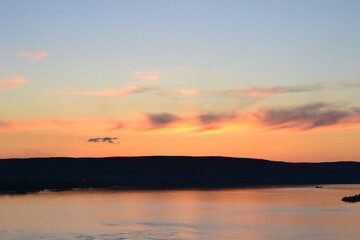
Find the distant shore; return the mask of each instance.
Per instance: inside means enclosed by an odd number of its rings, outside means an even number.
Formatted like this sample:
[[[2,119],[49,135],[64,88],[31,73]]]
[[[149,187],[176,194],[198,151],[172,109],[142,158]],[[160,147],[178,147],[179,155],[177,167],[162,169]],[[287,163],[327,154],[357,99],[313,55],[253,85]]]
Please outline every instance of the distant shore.
[[[316,188],[316,185],[312,184],[304,185],[300,185],[294,184],[296,185],[241,185],[237,186],[209,187],[175,187],[177,186],[169,187],[137,187],[115,186],[89,187],[60,188],[48,189],[41,189],[33,190],[29,189],[24,191],[0,191],[0,195],[18,195],[35,194],[41,192],[60,192],[80,190],[81,191],[91,190],[98,191],[157,191],[180,190],[202,190],[206,191],[228,189],[252,189],[275,188],[304,188],[302,187],[311,188]],[[333,185],[332,183],[328,185]],[[324,185],[325,186],[328,184]]]
[[[244,158],[210,157],[160,156],[150,156],[148,157],[120,157],[98,158],[41,158],[19,159],[0,159],[0,193],[6,194],[35,192],[49,189],[61,191],[76,188],[107,188],[115,186],[119,189],[182,189],[201,188],[205,189],[265,186],[343,184],[360,184],[360,162],[297,163],[293,163]]]

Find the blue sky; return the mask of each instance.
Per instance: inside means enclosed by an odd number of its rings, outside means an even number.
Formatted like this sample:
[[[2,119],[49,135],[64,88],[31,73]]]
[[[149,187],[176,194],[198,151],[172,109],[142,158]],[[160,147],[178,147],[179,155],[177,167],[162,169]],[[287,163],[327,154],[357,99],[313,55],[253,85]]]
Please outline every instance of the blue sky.
[[[3,51],[23,49],[46,49],[50,55],[45,67],[58,75],[65,75],[62,81],[74,83],[74,79],[104,76],[125,77],[124,68],[129,67],[144,69],[172,69],[178,67],[187,67],[194,71],[194,77],[188,80],[194,84],[218,87],[220,82],[212,76],[211,71],[218,71],[226,76],[220,84],[245,86],[256,82],[264,85],[321,81],[337,79],[357,79],[359,74],[358,70],[360,50],[358,43],[360,39],[360,24],[357,10],[360,6],[358,1],[100,1],[32,1],[1,1],[0,24],[2,31],[1,47]],[[33,66],[24,66],[20,69],[26,73],[34,71]],[[14,68],[20,68],[16,61]],[[80,85],[85,80],[78,80]]]

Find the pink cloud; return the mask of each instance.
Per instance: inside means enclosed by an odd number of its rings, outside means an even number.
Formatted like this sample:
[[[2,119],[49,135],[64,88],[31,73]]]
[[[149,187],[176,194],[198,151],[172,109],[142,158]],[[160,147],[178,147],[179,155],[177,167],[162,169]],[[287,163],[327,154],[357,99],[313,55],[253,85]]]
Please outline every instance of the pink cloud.
[[[157,94],[161,96],[164,96],[172,98],[176,98],[182,96],[186,96],[188,97],[196,95],[199,93],[199,90],[193,89],[173,89],[171,90],[166,90],[158,92]]]
[[[43,59],[41,58],[47,57],[45,56],[49,53],[46,51],[18,51],[20,52],[15,52],[14,55],[19,56],[29,57],[27,58],[30,60],[34,60],[32,61]]]
[[[245,89],[233,88],[227,91],[226,93],[234,95],[238,95],[245,94],[255,96],[262,96],[274,94],[288,93],[303,92],[309,92],[325,90],[323,84],[313,84],[315,85],[299,86],[278,86],[268,87],[250,86]]]
[[[4,80],[0,80],[0,89],[6,90],[8,89],[12,89],[17,87],[21,85],[26,82],[27,82],[27,80],[21,77],[15,77],[15,78]]]
[[[132,94],[145,92],[151,89],[149,88],[148,88],[137,86],[127,86],[123,89],[115,91],[114,90],[96,91],[59,91],[56,93],[62,94],[81,95],[92,95],[99,96],[114,97],[118,97]]]
[[[114,121],[110,119],[96,118],[84,118],[80,119],[26,119],[10,121],[4,121],[0,120],[0,131],[18,131],[33,130],[52,129],[61,130],[68,131],[66,130],[72,131],[75,129],[99,129],[106,130],[111,126]]]
[[[132,78],[139,80],[146,81],[151,81],[149,82],[158,81],[160,79],[161,71],[157,70],[153,71],[149,71],[145,72],[138,71],[134,71],[132,75]]]
[[[29,120],[9,121],[0,121],[0,130],[7,131],[25,130],[40,129],[46,129],[60,127],[69,127],[72,123],[73,125],[74,121],[70,121],[54,119],[41,119],[37,120]]]
[[[174,90],[170,90],[167,92],[168,94],[181,95],[189,96],[198,94],[199,92],[199,90],[193,89],[172,89]]]

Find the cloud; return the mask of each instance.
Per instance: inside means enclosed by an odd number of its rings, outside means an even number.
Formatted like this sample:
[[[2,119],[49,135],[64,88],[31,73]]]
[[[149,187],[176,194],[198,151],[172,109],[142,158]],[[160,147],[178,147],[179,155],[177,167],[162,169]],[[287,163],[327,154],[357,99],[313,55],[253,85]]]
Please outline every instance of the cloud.
[[[180,132],[192,134],[197,133],[208,133],[231,131],[261,131],[266,130],[266,132],[283,130],[290,131],[305,131],[314,130],[322,128],[334,129],[349,128],[349,127],[356,128],[360,127],[360,107],[344,107],[333,104],[319,102],[297,106],[280,107],[262,108],[249,111],[238,109],[232,111],[222,112],[213,112],[209,113],[193,110],[180,114],[175,114],[170,112],[150,113],[137,113],[133,116],[122,118],[111,118],[57,119],[43,119],[8,121],[0,121],[0,131],[16,131],[50,129],[55,129],[58,131],[91,130],[113,131],[132,132],[144,132],[153,131],[167,133],[171,133]],[[90,142],[116,142],[114,138],[91,138]]]
[[[274,131],[285,129],[289,130],[306,131],[325,127],[329,127],[334,129],[350,127],[360,127],[360,108],[355,107],[351,108],[342,107],[334,104],[324,103],[319,102],[297,106],[267,108],[257,109],[252,111],[236,110],[226,112],[204,113],[198,112],[194,110],[189,114],[176,115],[168,112],[148,114],[144,114],[147,121],[143,122],[135,120],[132,123],[133,129],[146,131],[159,130],[163,130],[169,132],[185,132],[196,133],[207,132],[215,130],[228,131],[238,130],[248,128],[261,130]],[[148,125],[148,127],[142,127]]]
[[[229,90],[226,91],[227,94],[235,95],[239,95],[244,94],[255,96],[261,96],[275,94],[289,93],[302,92],[309,92],[325,90],[324,85],[322,84],[314,84],[316,85],[302,86],[296,86],[292,87],[280,86],[267,87],[251,86],[245,89],[233,88]]]
[[[36,120],[28,120],[6,121],[1,121],[0,119],[0,130],[7,131],[27,130],[40,129],[50,129],[59,128],[68,129],[80,123],[80,121],[76,120],[71,120],[49,119],[38,119]]]
[[[10,89],[13,89],[23,84],[23,83],[27,82],[27,80],[21,77],[15,77],[15,78],[4,80],[0,80],[0,89],[6,90]]]
[[[359,115],[360,118],[360,107],[355,107],[351,109],[353,110],[353,111]]]
[[[9,123],[4,121],[0,120],[0,128],[5,128],[9,126]]]
[[[347,109],[342,109],[335,106],[331,104],[323,103],[312,103],[306,105],[300,106],[279,108],[265,109],[258,111],[253,114],[262,124],[273,129],[289,129],[308,130],[317,128],[321,127],[332,126],[339,124],[356,123],[360,122],[359,116],[359,112],[357,112],[357,108]]]
[[[56,91],[56,93],[61,94],[80,95],[93,95],[98,96],[115,97],[124,96],[132,94],[141,93],[151,90],[152,88],[143,87],[137,86],[127,86],[122,89],[118,90],[117,90],[93,91]]]
[[[223,122],[227,120],[232,120],[236,118],[237,118],[238,115],[235,113],[228,114],[220,113],[215,113],[217,114],[211,113],[213,114],[202,114],[198,115],[198,118],[201,123],[206,125],[207,124],[211,124],[221,122]]]
[[[33,119],[11,120],[0,120],[0,131],[21,131],[34,130],[53,129],[58,131],[62,131],[87,130],[92,129],[101,130],[105,131],[116,130],[122,128],[126,130],[132,129],[131,126],[131,122],[121,122],[125,119],[103,118],[75,118],[73,119]]]
[[[219,129],[223,127],[228,127],[228,125],[233,125],[237,123],[239,117],[239,113],[235,111],[231,112],[213,113],[200,113],[195,110],[191,110],[191,111],[180,115],[167,112],[157,113],[141,113],[142,119],[134,119],[126,124],[125,128],[129,127],[131,124],[131,128],[142,131],[146,131],[161,130],[173,132],[186,132],[197,133],[212,130]],[[112,128],[116,130],[116,127]]]
[[[228,113],[217,113],[197,114],[196,117],[198,121],[198,127],[197,131],[199,132],[212,130],[219,129],[223,128],[225,125],[241,123],[242,121],[243,120],[239,119],[239,114],[235,111]]]
[[[94,138],[88,139],[88,142],[92,142],[97,143],[102,142],[106,143],[110,143],[114,144],[115,142],[113,141],[119,139],[116,137],[104,137],[102,138]],[[115,143],[119,143],[121,142],[117,142]]]
[[[26,57],[30,60],[34,61],[39,60],[45,58],[48,53],[47,51],[21,51],[13,53],[13,55],[18,56],[22,56]]]
[[[145,115],[147,119],[150,123],[152,128],[162,128],[172,123],[179,121],[181,118],[174,114],[168,113],[157,113],[153,114],[145,114]]]
[[[196,95],[199,91],[195,89],[172,89],[174,90],[169,90],[168,92],[169,94],[182,95]]]
[[[124,129],[126,125],[121,121],[117,120],[113,120],[111,121],[113,124],[113,126],[107,129],[110,130],[115,130]]]
[[[193,96],[199,93],[199,90],[193,89],[173,89],[171,90],[163,91],[157,94],[164,96]]]
[[[112,90],[90,91],[62,91],[64,90],[58,91],[51,91],[58,94],[83,95],[92,95],[97,96],[114,97],[118,97],[139,93],[143,93],[154,89],[154,87],[151,87],[151,83],[152,83],[160,78],[159,77],[160,71],[154,71],[150,72],[134,72],[133,74],[133,78],[137,79],[137,81],[133,82],[123,85],[123,87],[117,90]]]
[[[345,82],[341,84],[342,87],[347,88],[359,88],[360,86],[360,82]]]
[[[148,81],[152,82],[157,81],[160,79],[161,72],[160,70],[157,70],[153,71],[146,71],[148,72],[134,71],[132,74],[132,78],[135,79],[143,81]]]

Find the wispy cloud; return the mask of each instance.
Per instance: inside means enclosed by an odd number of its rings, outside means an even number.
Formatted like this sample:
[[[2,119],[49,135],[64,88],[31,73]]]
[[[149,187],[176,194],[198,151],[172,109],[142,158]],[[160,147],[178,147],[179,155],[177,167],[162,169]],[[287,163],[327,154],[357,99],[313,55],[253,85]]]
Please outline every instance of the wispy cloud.
[[[230,112],[212,113],[201,113],[194,110],[190,110],[192,111],[182,114],[174,114],[169,112],[153,113],[139,113],[143,118],[138,118],[131,121],[127,121],[126,126],[122,125],[123,129],[129,127],[136,130],[141,131],[149,131],[160,130],[171,131],[180,132],[178,131],[196,133],[218,129],[220,129],[229,125],[236,124],[236,122],[240,120],[238,112],[234,111]],[[116,127],[112,128],[116,130]]]
[[[124,96],[132,94],[141,93],[151,90],[153,88],[149,88],[137,86],[127,86],[122,89],[118,90],[114,90],[94,91],[55,91],[56,93],[61,94],[80,95],[91,95],[100,96],[113,97],[117,97]]]
[[[245,111],[239,109],[227,112],[203,113],[194,110],[189,114],[184,114],[180,115],[167,112],[152,114],[144,114],[148,123],[148,127],[141,121],[134,121],[132,126],[139,125],[133,129],[139,129],[147,131],[160,130],[175,131],[180,128],[187,132],[196,133],[207,132],[215,130],[224,130],[228,129],[232,130],[247,128],[270,131],[287,130],[307,131],[325,127],[330,128],[360,127],[360,108],[348,108],[339,106],[334,104],[324,103],[313,103],[305,105],[284,107],[264,108],[251,111]]]
[[[4,128],[9,126],[9,123],[4,121],[0,120],[0,128],[3,127]]]
[[[13,55],[18,56],[20,56],[27,57],[29,60],[34,61],[42,59],[46,57],[48,53],[47,51],[21,51],[17,52],[13,53]]]
[[[252,114],[261,122],[261,124],[273,130],[278,129],[287,129],[308,130],[323,127],[327,127],[342,124],[347,124],[360,123],[360,115],[356,108],[341,108],[331,104],[323,103],[312,103],[301,106],[277,108],[264,109],[256,111]]]
[[[116,137],[104,137],[102,138],[94,138],[88,139],[88,142],[99,143],[99,142],[106,143],[113,143],[111,144],[117,143],[121,143],[119,142],[115,142],[113,141],[119,139]]]
[[[199,90],[193,89],[172,89],[170,90],[162,91],[158,93],[159,95],[164,96],[172,97],[181,96],[193,96],[198,94],[199,92]]]
[[[178,95],[195,95],[199,93],[199,90],[193,89],[172,89],[174,90],[169,90],[168,93]]]
[[[46,119],[28,120],[24,119],[26,120],[8,121],[0,121],[0,130],[5,131],[29,130],[40,129],[53,129],[57,128],[62,129],[68,129],[72,127],[81,126],[82,124],[80,123],[85,123],[89,124],[91,122],[87,121],[83,120],[84,121],[78,120],[73,120],[51,119]]]
[[[14,77],[14,78],[3,80],[0,79],[0,89],[4,90],[13,89],[19,86],[28,81],[28,80],[25,79],[21,77]]]
[[[92,95],[96,96],[115,97],[119,97],[134,94],[147,92],[153,90],[152,84],[158,80],[159,78],[160,71],[152,71],[150,72],[133,72],[133,77],[137,81],[130,82],[124,85],[118,90],[107,90],[93,91],[85,90],[87,91],[71,90],[56,90],[51,92],[60,94],[81,95]]]
[[[41,130],[50,129],[60,131],[72,131],[81,129],[89,131],[89,129],[93,131],[97,130],[101,130],[105,131],[114,129],[109,128],[115,124],[113,123],[119,123],[120,120],[116,120],[107,118],[85,118],[63,119],[48,119],[32,119],[10,120],[0,120],[0,131],[18,131],[37,130]],[[129,129],[129,126],[125,126]]]
[[[360,88],[360,82],[344,82],[340,84],[342,85],[341,86],[345,88]]]
[[[136,113],[136,115],[117,119],[113,118],[95,119],[69,119],[65,120],[57,119],[20,120],[14,121],[8,121],[0,120],[0,131],[16,131],[46,129],[55,129],[61,131],[72,131],[75,129],[99,130],[112,132],[121,130],[123,132],[149,132],[153,131],[166,133],[173,132],[180,132],[192,134],[203,133],[212,133],[228,131],[242,131],[242,130],[259,132],[288,131],[292,132],[297,131],[309,131],[324,128],[328,129],[355,128],[360,128],[360,107],[344,107],[339,105],[319,102],[296,106],[262,108],[249,111],[239,109],[223,112],[200,112],[193,109],[183,113],[162,112],[154,113]],[[107,138],[91,138],[90,142],[108,142]],[[111,142],[116,139],[110,138]]]
[[[157,70],[153,71],[133,71],[132,76],[133,79],[144,81],[148,81],[152,82],[160,80],[161,71],[160,70]]]
[[[280,86],[266,87],[254,86],[250,86],[247,88],[243,89],[237,88],[233,88],[226,91],[227,94],[236,95],[240,95],[245,94],[255,96],[261,96],[275,94],[289,93],[302,92],[311,92],[316,91],[325,90],[324,84],[314,84],[316,85],[302,86],[295,86],[291,87],[287,86]]]

